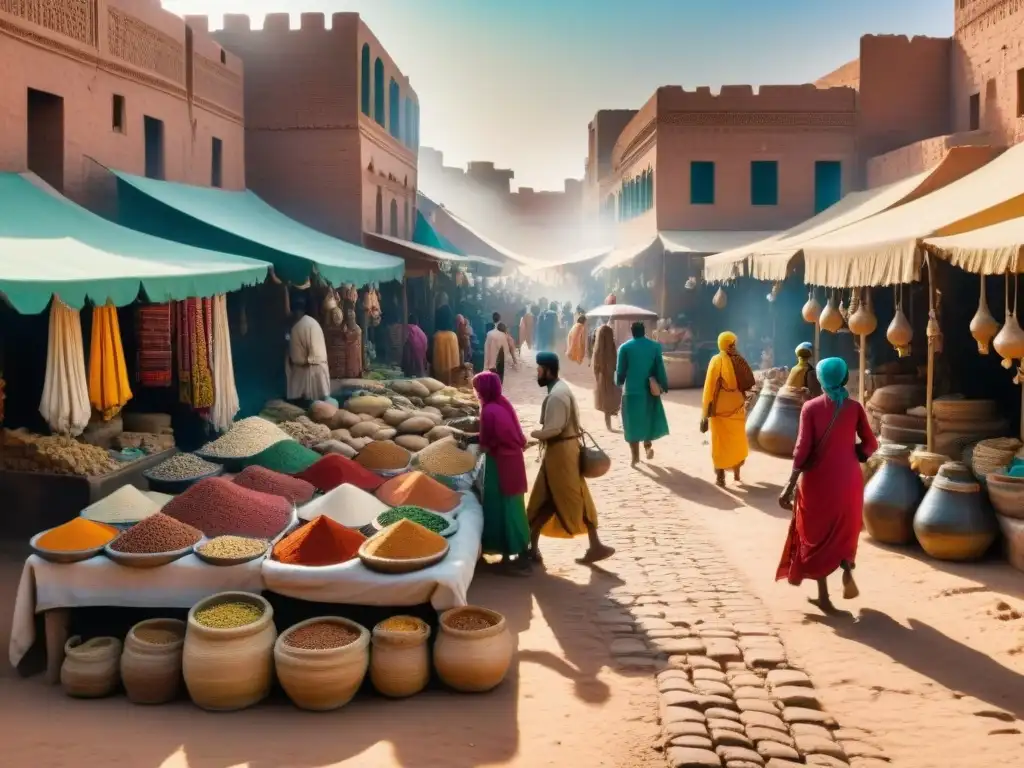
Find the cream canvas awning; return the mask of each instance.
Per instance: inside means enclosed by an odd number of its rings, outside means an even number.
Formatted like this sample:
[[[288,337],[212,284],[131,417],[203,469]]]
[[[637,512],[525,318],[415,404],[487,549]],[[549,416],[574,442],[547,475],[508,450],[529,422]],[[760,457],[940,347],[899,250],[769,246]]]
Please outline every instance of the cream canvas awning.
[[[1024,214],[1024,145],[1017,145],[982,167],[952,183],[915,200],[814,240],[804,245],[805,279],[808,284],[842,288],[910,283],[918,279],[922,260],[921,242],[928,237],[947,237],[990,226]]]
[[[627,265],[660,242],[659,237],[652,235],[647,239],[624,246],[617,247],[605,256],[591,273],[595,276],[606,270]]]
[[[1024,217],[1018,217],[993,225],[946,237],[929,238],[924,241],[925,245],[955,266],[973,273],[992,275],[1003,274],[1008,271],[1018,273],[1024,271]]]
[[[701,230],[673,230],[661,231],[650,239],[615,249],[604,258],[601,263],[594,271],[595,275],[604,270],[631,265],[632,261],[642,255],[649,249],[657,245],[666,253],[677,254],[715,254],[772,236],[777,233],[751,231]]]
[[[807,242],[855,223],[900,204],[916,192],[931,175],[929,171],[895,183],[869,190],[849,193],[832,206],[798,225],[775,236],[709,257],[704,263],[704,279],[708,282],[724,282],[734,278],[748,276],[760,280],[781,281],[786,279],[792,262]]]

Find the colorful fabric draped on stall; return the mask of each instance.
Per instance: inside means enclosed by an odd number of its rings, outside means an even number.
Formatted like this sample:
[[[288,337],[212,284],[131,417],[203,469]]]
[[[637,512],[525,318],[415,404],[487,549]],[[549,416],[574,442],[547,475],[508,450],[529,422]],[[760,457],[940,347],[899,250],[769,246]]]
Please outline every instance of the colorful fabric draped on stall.
[[[104,421],[109,421],[115,417],[132,397],[122,343],[116,306],[109,302],[103,306],[94,306],[92,313],[92,326],[88,386],[90,403]]]
[[[205,412],[214,405],[214,388],[210,357],[212,322],[212,300],[190,298],[175,305],[175,323],[176,327],[179,397],[181,402],[200,412]]]
[[[71,309],[55,295],[51,303],[45,380],[39,410],[54,433],[76,436],[82,433],[89,422],[91,416],[80,315],[78,310]]]
[[[172,387],[174,379],[174,371],[172,338],[173,320],[172,303],[138,306],[136,313],[137,363],[137,376],[139,384],[144,387]]]

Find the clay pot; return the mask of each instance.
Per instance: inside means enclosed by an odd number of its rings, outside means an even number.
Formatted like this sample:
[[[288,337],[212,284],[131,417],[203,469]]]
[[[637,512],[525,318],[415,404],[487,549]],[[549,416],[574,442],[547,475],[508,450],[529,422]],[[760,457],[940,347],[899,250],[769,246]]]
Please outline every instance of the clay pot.
[[[914,514],[923,495],[923,486],[917,474],[910,467],[910,448],[897,444],[882,445],[877,453],[883,464],[872,476],[865,487],[863,513],[865,527],[873,539],[885,544],[904,545],[914,540],[913,526]]]
[[[712,303],[715,308],[721,310],[725,308],[727,304],[727,296],[722,287],[719,287],[712,300]]]
[[[980,484],[974,481],[960,482],[940,475],[934,478],[929,489],[914,516],[913,527],[916,537],[927,554],[937,559],[947,561],[964,561],[977,559],[984,555],[995,539],[998,531],[997,523],[993,512],[982,495]]]
[[[369,666],[369,650],[370,634],[366,628],[352,621],[339,617],[319,617],[300,622],[281,634],[274,645],[273,656],[278,678],[288,697],[298,708],[313,711],[328,711],[337,709],[349,703],[362,684]],[[315,623],[336,623],[358,632],[360,637],[347,645],[332,649],[308,650],[289,646],[286,641],[289,634],[300,628]]]
[[[430,626],[417,619],[418,631],[388,631],[378,624],[372,632],[372,650],[370,668],[371,683],[378,692],[390,698],[404,698],[417,694],[425,688],[430,679],[430,655],[427,643],[430,635]]]
[[[813,291],[810,291],[807,302],[803,305],[802,312],[803,319],[807,322],[813,324],[817,323],[822,311],[822,307],[814,295]]]
[[[1005,539],[1007,559],[1011,566],[1020,571],[1024,572],[1024,520],[1017,519],[997,514],[997,521]]]
[[[843,327],[843,316],[837,308],[833,299],[829,299],[827,304],[819,316],[818,323],[821,330],[836,333]]]
[[[1007,312],[1005,322],[992,342],[995,350],[1004,360],[1004,368],[1006,361],[1024,358],[1024,333],[1018,321],[1016,314],[1012,312]]]
[[[183,654],[183,671],[186,687],[193,702],[201,708],[213,711],[229,711],[243,709],[259,702],[269,694],[273,676],[273,649],[277,634],[273,620],[273,609],[265,599],[258,595],[240,592],[223,592],[200,601],[189,611]],[[231,629],[216,629],[199,624],[195,618],[196,612],[208,606],[226,602],[247,602],[263,609],[262,616],[254,623]]]
[[[987,305],[986,286],[986,278],[983,274],[980,279],[980,296],[978,309],[969,326],[971,334],[977,343],[979,353],[983,355],[989,354],[990,344],[998,332],[1000,327],[998,322],[992,315]]]
[[[141,622],[133,626],[126,637],[120,661],[121,678],[129,700],[136,704],[163,704],[176,698],[181,688],[182,670],[182,656],[186,626],[185,622],[175,619],[153,619]],[[177,639],[167,643],[152,643],[143,639],[146,630],[165,630],[177,634]]]
[[[483,608],[468,606],[448,610],[440,616],[439,633],[433,650],[434,666],[440,679],[448,686],[460,692],[485,692],[497,687],[504,680],[510,666],[514,649],[514,643],[504,617],[497,613]],[[493,621],[492,625],[484,629],[468,631],[455,629],[447,623],[463,611],[486,614]]]
[[[1024,520],[1024,482],[1009,479],[1007,475],[994,472],[987,476],[987,489],[990,501],[999,515],[1014,519]]]
[[[870,291],[868,290],[866,299],[859,302],[856,308],[849,317],[848,324],[851,333],[860,336],[865,336],[869,335],[875,331],[877,327],[877,318],[873,311]]]
[[[799,429],[799,419],[805,396],[790,387],[783,387],[779,391],[758,434],[757,441],[762,450],[775,456],[792,457]]]
[[[777,389],[766,385],[762,389],[751,411],[747,417],[745,430],[749,445],[759,447],[758,440],[759,434],[771,411],[777,396]]]
[[[65,659],[60,670],[60,680],[65,693],[69,696],[77,698],[98,698],[108,696],[116,690],[119,680],[119,662],[122,646],[121,641],[112,637],[97,637],[84,642],[78,635],[70,638],[65,645]]]

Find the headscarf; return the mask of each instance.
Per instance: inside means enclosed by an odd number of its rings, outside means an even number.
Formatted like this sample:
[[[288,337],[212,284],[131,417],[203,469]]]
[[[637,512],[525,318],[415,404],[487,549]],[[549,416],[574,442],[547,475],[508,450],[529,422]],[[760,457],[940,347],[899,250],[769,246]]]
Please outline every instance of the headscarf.
[[[809,342],[802,342],[796,347],[795,352],[796,357],[801,360],[810,358],[813,354],[813,345]]]
[[[473,379],[473,386],[482,405],[481,416],[481,437],[485,447],[517,446],[520,450],[526,446],[526,439],[519,422],[518,416],[510,401],[503,395],[501,380],[496,373],[489,371],[478,373]]]
[[[717,342],[718,348],[721,353],[725,354],[730,346],[736,345],[738,338],[733,332],[725,331],[719,334]]]
[[[721,361],[721,376],[724,386],[729,389],[735,389],[737,385],[735,370],[732,360],[727,351],[731,346],[737,344],[738,338],[733,332],[725,331],[719,334],[717,342],[719,351],[719,357]]]
[[[839,406],[850,396],[846,386],[848,380],[849,372],[847,364],[842,358],[832,357],[821,360],[816,367],[816,374],[826,396]]]

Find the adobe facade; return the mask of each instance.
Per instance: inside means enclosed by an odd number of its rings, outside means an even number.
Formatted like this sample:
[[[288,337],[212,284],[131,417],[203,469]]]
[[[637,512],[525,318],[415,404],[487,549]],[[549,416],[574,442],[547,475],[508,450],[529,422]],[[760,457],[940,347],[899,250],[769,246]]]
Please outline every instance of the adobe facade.
[[[210,36],[189,29],[181,18],[162,10],[158,0],[0,0],[0,172],[35,172],[54,187],[80,202],[87,196],[88,179],[104,166],[136,174],[199,185],[244,189],[243,68],[237,57],[224,51]]]
[[[334,13],[329,26],[323,13],[301,13],[299,29],[290,29],[288,13],[267,14],[261,30],[253,29],[248,15],[225,15],[223,29],[214,33],[215,39],[245,62],[245,113],[247,182],[251,189],[286,214],[324,232],[354,242],[361,242],[363,231],[411,238],[415,221],[419,132],[419,100],[409,81],[357,13]],[[190,26],[208,29],[207,17],[188,17]]]

